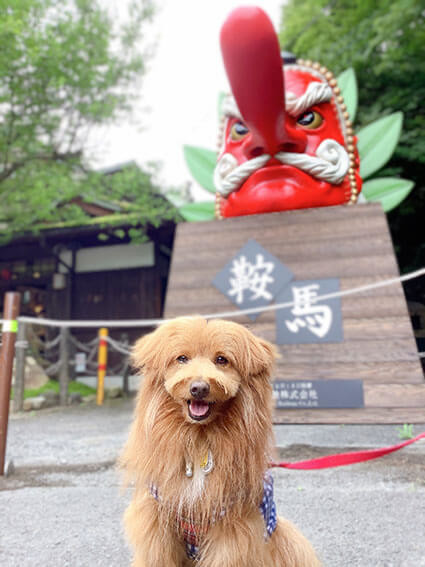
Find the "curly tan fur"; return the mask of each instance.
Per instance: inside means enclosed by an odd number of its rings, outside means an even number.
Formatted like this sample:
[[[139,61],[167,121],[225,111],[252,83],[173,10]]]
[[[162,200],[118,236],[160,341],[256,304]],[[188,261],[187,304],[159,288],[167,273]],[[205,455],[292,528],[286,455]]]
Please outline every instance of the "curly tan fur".
[[[177,319],[162,326],[136,343],[132,359],[143,375],[143,382],[137,400],[134,421],[120,462],[135,487],[132,501],[125,514],[126,531],[134,550],[134,567],[191,567],[196,564],[187,558],[177,518],[182,517],[190,518],[202,534],[198,567],[319,567],[319,561],[307,540],[287,521],[279,518],[277,528],[268,541],[264,540],[264,521],[258,509],[262,497],[263,479],[274,446],[271,415],[272,390],[269,378],[276,355],[273,345],[255,336],[242,326],[231,322],[214,320],[209,322],[198,317]],[[196,421],[188,410],[192,383],[200,380],[209,385],[209,392],[204,401],[209,403],[210,411],[204,420]],[[209,450],[214,457],[214,469],[205,477],[195,472],[193,478],[187,478],[185,472],[186,462],[200,463]],[[148,489],[153,483],[159,490],[159,499],[154,498]]]

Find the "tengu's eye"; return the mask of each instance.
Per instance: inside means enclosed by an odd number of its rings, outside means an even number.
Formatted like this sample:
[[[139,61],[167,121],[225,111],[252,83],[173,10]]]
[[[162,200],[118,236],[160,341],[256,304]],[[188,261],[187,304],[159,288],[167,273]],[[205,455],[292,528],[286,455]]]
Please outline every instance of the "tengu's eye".
[[[223,366],[228,364],[228,360],[223,356],[220,355],[216,357],[215,362],[215,363],[219,365],[223,365]]]
[[[180,363],[184,364],[188,362],[189,360],[189,358],[185,355],[179,355],[176,360]]]
[[[297,119],[297,123],[304,128],[309,129],[314,129],[319,127],[323,122],[323,117],[316,111],[311,111],[311,110],[304,113]]]
[[[233,124],[231,128],[230,134],[233,141],[237,141],[240,140],[248,134],[249,130],[242,122],[238,121]]]

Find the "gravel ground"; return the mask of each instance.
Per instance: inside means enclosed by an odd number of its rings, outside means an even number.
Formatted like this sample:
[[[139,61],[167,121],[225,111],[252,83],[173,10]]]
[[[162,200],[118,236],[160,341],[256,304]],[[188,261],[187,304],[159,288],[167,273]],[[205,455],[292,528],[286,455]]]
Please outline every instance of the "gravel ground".
[[[17,471],[11,476],[0,480],[0,566],[5,567],[128,567],[130,554],[122,532],[121,518],[130,494],[121,492],[119,475],[113,465],[127,435],[132,412],[132,401],[116,400],[102,407],[84,406],[41,411],[30,415],[12,415],[10,419],[7,458],[13,458]],[[425,567],[425,441],[393,455],[368,463],[321,471],[299,471],[275,470],[275,496],[279,513],[294,521],[313,543],[322,558],[325,567]],[[383,446],[399,442],[396,426],[290,426],[276,427],[276,435],[282,459],[297,460],[340,451]],[[416,426],[415,432],[425,431],[425,427]]]

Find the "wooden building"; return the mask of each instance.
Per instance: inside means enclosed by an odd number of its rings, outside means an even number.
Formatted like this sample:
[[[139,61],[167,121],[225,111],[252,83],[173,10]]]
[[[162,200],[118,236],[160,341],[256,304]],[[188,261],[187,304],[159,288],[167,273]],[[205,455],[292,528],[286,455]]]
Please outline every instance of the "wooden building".
[[[85,203],[82,198],[75,201],[89,216],[88,223],[78,226],[61,226],[53,228],[44,228],[38,235],[26,234],[0,247],[0,314],[5,291],[17,291],[21,293],[21,314],[25,315],[65,320],[93,320],[158,318],[162,315],[175,227],[175,222],[165,222],[159,227],[147,226],[145,243],[133,244],[128,236],[119,239],[111,230],[107,241],[100,240],[99,235],[104,234],[108,219],[114,215],[114,230],[120,228],[123,233],[134,224],[135,217],[119,213],[108,203]],[[131,340],[142,333],[140,329],[129,329],[127,333]],[[94,330],[82,330],[76,333],[82,338],[89,333],[93,337]]]
[[[134,245],[118,239],[101,244],[96,238],[100,230],[98,226],[48,230],[38,237],[29,236],[16,239],[11,243],[0,248],[0,294],[2,298],[6,291],[19,291],[22,295],[22,314],[60,319],[134,319],[161,316],[174,230],[174,223],[169,223],[159,228],[148,229],[149,242]]]

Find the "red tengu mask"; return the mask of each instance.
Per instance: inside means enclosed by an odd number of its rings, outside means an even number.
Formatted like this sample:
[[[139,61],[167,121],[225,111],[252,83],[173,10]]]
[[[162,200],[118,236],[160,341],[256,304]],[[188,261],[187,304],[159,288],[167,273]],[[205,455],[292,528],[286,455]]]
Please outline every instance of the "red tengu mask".
[[[221,30],[221,43],[223,58],[233,95],[229,95],[223,102],[224,122],[222,127],[218,160],[215,170],[214,179],[217,192],[216,213],[219,218],[296,209],[355,203],[361,188],[356,141],[344,102],[332,73],[319,64],[301,60],[288,59],[282,63],[277,37],[270,19],[259,7],[242,7],[232,12]]]

